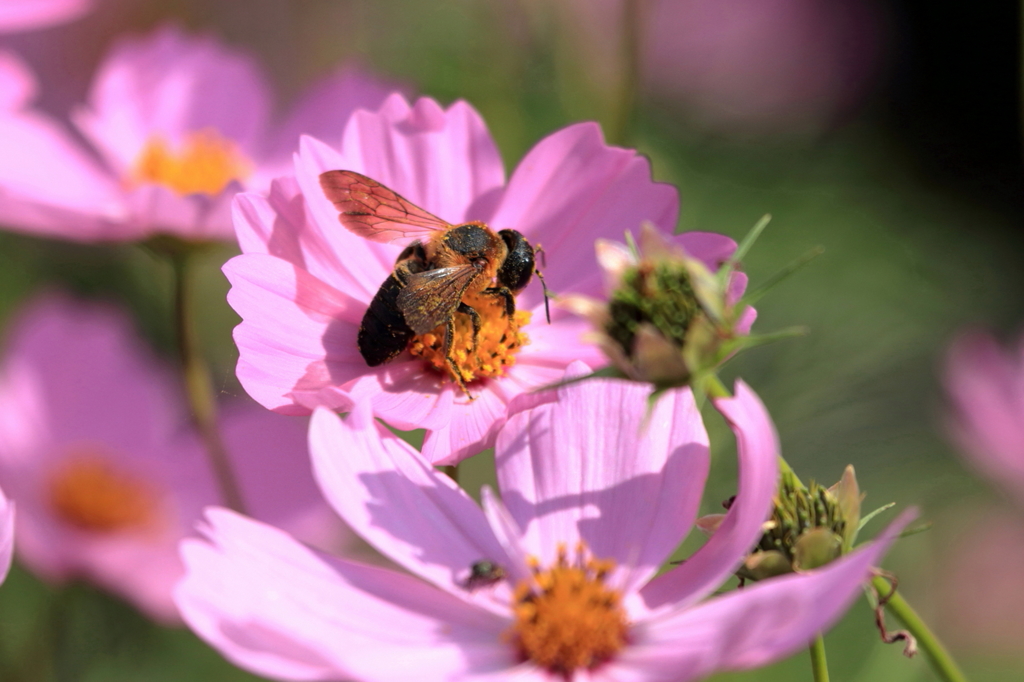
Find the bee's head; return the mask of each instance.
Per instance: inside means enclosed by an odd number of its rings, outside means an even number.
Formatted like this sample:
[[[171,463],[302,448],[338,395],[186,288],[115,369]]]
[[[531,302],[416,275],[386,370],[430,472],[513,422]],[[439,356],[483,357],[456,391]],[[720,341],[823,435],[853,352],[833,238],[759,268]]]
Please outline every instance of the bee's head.
[[[517,293],[527,286],[535,269],[535,257],[534,250],[522,234],[515,230],[505,228],[498,233],[507,248],[507,255],[500,267],[497,274],[498,283],[508,288],[512,293]]]

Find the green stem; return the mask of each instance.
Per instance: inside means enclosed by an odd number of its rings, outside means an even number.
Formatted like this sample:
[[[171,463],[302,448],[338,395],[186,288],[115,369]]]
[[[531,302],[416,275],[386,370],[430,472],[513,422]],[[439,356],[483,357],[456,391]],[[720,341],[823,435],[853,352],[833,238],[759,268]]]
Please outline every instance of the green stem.
[[[829,677],[824,640],[822,635],[818,634],[812,642],[809,649],[814,682],[829,682]]]
[[[459,468],[457,464],[455,465],[445,465],[441,467],[442,471],[447,475],[457,484],[459,483]]]
[[[186,394],[192,416],[222,494],[225,505],[240,513],[246,513],[242,498],[218,425],[216,399],[209,367],[202,354],[193,315],[194,297],[189,275],[189,254],[177,254],[171,257],[174,273],[174,313],[178,336],[178,347],[184,379]]]
[[[967,679],[946,648],[898,591],[890,596],[885,606],[903,625],[917,641],[917,646],[927,654],[930,664],[939,677],[946,682],[967,682]],[[871,583],[883,600],[893,589],[892,585],[882,577],[876,576]]]
[[[615,145],[625,145],[629,138],[629,130],[638,95],[638,86],[641,78],[640,69],[642,34],[644,22],[644,0],[626,0],[622,6],[621,67],[615,100],[608,129],[608,142]]]
[[[732,397],[730,392],[715,373],[711,372],[703,379],[703,389],[710,398],[727,398]],[[780,453],[778,460],[780,470],[780,474],[788,473],[792,475],[794,481],[798,486],[803,487],[803,483]]]
[[[709,398],[731,398],[732,396],[728,389],[714,372],[709,372],[704,380],[703,388]]]

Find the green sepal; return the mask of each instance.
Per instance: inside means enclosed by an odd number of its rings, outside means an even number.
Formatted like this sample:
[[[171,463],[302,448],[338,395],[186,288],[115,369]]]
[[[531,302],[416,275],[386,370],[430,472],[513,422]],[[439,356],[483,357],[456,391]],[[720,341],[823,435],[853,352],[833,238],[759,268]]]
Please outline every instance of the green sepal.
[[[857,527],[857,532],[864,528],[874,517],[883,512],[894,507],[897,503],[891,502],[876,509],[864,516],[860,521]]]
[[[765,214],[751,229],[742,240],[733,254],[723,265],[719,270],[718,275],[720,279],[720,286],[723,288],[727,285],[729,277],[736,266],[746,255],[757,239],[771,220],[771,214]]]
[[[753,305],[772,289],[807,264],[824,253],[825,249],[821,245],[813,248],[788,264],[781,270],[772,275],[768,280],[753,291],[749,292],[743,296],[738,304]]]

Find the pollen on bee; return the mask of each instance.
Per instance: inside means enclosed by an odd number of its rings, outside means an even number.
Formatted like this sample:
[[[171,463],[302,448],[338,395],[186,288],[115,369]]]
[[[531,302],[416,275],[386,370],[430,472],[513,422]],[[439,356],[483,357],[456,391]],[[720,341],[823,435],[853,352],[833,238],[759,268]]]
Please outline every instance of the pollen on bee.
[[[236,144],[211,128],[189,133],[175,150],[164,137],[157,135],[150,138],[140,153],[127,180],[130,185],[149,183],[159,184],[169,188],[179,195],[198,194],[214,195],[220,193],[231,181],[244,179],[252,173],[252,164],[241,152]]]
[[[156,496],[148,482],[131,473],[120,469],[100,449],[88,447],[71,454],[56,465],[48,477],[46,493],[51,510],[58,519],[82,530],[105,533],[144,528],[151,525],[156,515]]]
[[[506,316],[503,298],[482,294],[477,294],[463,301],[475,310],[480,318],[480,329],[475,341],[471,317],[464,314],[456,314],[454,320],[455,329],[450,354],[461,376],[463,382],[467,384],[476,380],[504,376],[506,368],[515,364],[517,354],[521,348],[529,343],[529,338],[521,329],[530,322],[531,313],[527,311],[516,311],[511,319]],[[430,367],[450,377],[452,371],[446,359],[444,345],[445,325],[441,325],[430,332],[414,337],[409,346],[410,353],[426,360]]]

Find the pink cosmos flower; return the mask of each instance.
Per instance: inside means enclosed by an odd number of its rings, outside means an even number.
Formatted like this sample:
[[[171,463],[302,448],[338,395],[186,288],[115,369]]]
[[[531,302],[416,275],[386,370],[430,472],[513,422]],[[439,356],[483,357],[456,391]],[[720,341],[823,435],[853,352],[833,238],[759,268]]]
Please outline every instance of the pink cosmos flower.
[[[403,244],[375,243],[347,231],[320,186],[319,174],[336,168],[359,172],[395,191],[417,206],[453,224],[479,219],[497,230],[512,227],[544,251],[538,261],[550,290],[559,295],[571,293],[598,295],[603,284],[592,246],[596,238],[616,238],[647,220],[670,232],[676,224],[678,201],[674,187],[651,181],[649,162],[631,150],[606,146],[595,123],[577,124],[551,134],[528,152],[506,184],[500,155],[478,113],[462,101],[445,110],[432,100],[421,99],[411,106],[400,96],[392,95],[377,113],[356,112],[347,126],[339,150],[310,137],[303,138],[296,160],[295,177],[278,180],[267,196],[248,193],[238,196],[234,218],[243,255],[228,262],[223,270],[233,285],[227,300],[244,320],[234,331],[240,354],[237,376],[250,395],[266,407],[283,413],[306,414],[318,405],[347,410],[350,397],[370,400],[375,414],[399,429],[427,428],[424,454],[435,463],[454,463],[491,445],[510,401],[524,392],[558,380],[569,363],[578,359],[595,368],[606,363],[597,347],[579,341],[588,323],[554,306],[546,323],[541,283],[534,281],[517,297],[516,307],[531,317],[521,328],[527,339],[514,354],[501,347],[496,370],[476,355],[481,370],[469,387],[471,401],[448,376],[407,351],[378,368],[368,367],[357,346],[357,332],[372,298],[392,271]],[[705,255],[705,237],[685,235],[680,238],[697,255]]]
[[[17,504],[18,554],[28,567],[46,579],[59,582],[75,577],[85,578],[127,598],[152,617],[165,623],[178,621],[170,590],[183,571],[176,543],[191,532],[204,507],[222,500],[198,439],[189,425],[176,382],[139,346],[126,319],[112,309],[50,296],[34,303],[15,324],[0,375],[0,485]],[[252,404],[233,404],[223,411],[222,429],[247,507],[258,518],[287,527],[299,537],[323,547],[339,547],[348,534],[317,492],[305,454],[306,420],[278,416]]]
[[[0,0],[0,32],[12,32],[44,27],[76,19],[91,9],[94,0]]]
[[[142,239],[161,232],[189,239],[231,239],[230,200],[239,188],[266,189],[271,178],[290,166],[291,155],[300,132],[315,133],[329,138],[340,136],[345,121],[356,107],[378,107],[389,88],[356,70],[343,68],[314,87],[279,126],[268,126],[271,103],[269,89],[257,64],[248,56],[225,47],[212,36],[190,36],[173,26],[166,26],[146,37],[120,40],[98,69],[87,103],[73,112],[72,122],[91,147],[83,146],[60,122],[32,109],[0,117],[0,220],[12,228],[32,233],[82,241]]]
[[[903,522],[896,522],[880,540],[818,570],[775,579],[704,601],[735,570],[761,534],[776,485],[778,449],[774,429],[761,403],[747,386],[739,382],[736,397],[715,403],[736,432],[739,454],[738,496],[717,532],[686,562],[659,576],[655,575],[694,524],[708,467],[708,439],[689,390],[668,391],[646,416],[645,386],[615,380],[598,380],[562,387],[556,396],[531,394],[513,402],[512,415],[497,437],[496,462],[501,498],[485,488],[482,511],[461,489],[375,420],[363,403],[343,420],[323,408],[314,413],[309,440],[316,474],[325,495],[356,532],[410,574],[360,564],[313,551],[278,530],[221,509],[208,511],[203,540],[187,540],[181,547],[188,571],[175,594],[187,624],[236,664],[272,678],[294,680],[356,679],[363,680],[695,680],[718,670],[756,667],[790,654],[836,620],[853,599]]]
[[[992,481],[1004,488],[1020,502],[1024,502],[1024,340],[1015,348],[1005,349],[992,337],[982,332],[972,332],[962,336],[953,343],[947,357],[945,377],[946,389],[954,408],[951,424],[953,435],[974,466]]]
[[[13,553],[14,525],[14,505],[5,496],[2,490],[0,490],[0,584],[4,581],[10,568]]]

